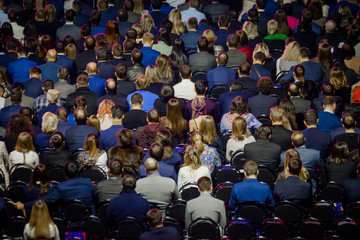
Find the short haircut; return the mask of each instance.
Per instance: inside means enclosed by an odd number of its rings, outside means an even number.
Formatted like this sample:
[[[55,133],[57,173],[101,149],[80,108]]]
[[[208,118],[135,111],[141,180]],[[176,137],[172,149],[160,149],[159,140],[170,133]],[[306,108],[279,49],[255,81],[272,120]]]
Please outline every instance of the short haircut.
[[[143,90],[147,89],[150,85],[150,82],[148,78],[144,75],[140,75],[136,80],[135,85],[136,83],[136,89],[139,90]]]
[[[128,15],[126,10],[124,9],[120,9],[117,14],[117,16],[120,22],[126,22],[128,19]]]
[[[205,38],[207,37],[202,37],[204,36],[200,37],[199,37],[197,41],[197,47],[198,47],[200,51],[208,51],[209,45],[209,41]]]
[[[127,74],[127,68],[125,64],[119,63],[120,64],[116,65],[115,70],[116,76],[121,79],[125,79]]]
[[[180,69],[180,73],[182,78],[185,79],[189,79],[191,75],[192,71],[191,72],[191,67],[188,65],[183,65]]]
[[[122,172],[122,164],[120,160],[118,159],[112,159],[110,162],[109,166],[110,172],[111,174],[119,176]]]
[[[122,179],[122,189],[125,190],[134,190],[136,186],[136,180],[133,176],[129,175],[125,175]]]
[[[112,50],[112,51],[114,55],[115,56],[119,57],[123,55],[123,48],[121,44],[117,43],[115,43],[114,45],[113,43]]]
[[[154,109],[149,110],[147,114],[147,118],[149,122],[159,122],[160,120],[160,113],[158,109],[156,108],[152,108]]]
[[[87,120],[87,113],[86,109],[82,107],[77,107],[79,108],[76,108],[74,112],[74,116],[75,120],[78,125],[85,125]]]
[[[195,90],[198,95],[204,95],[206,92],[206,85],[204,80],[197,80],[194,85],[195,85]]]
[[[85,47],[90,50],[95,48],[95,44],[96,44],[94,37],[90,36],[87,36],[85,39]]]
[[[155,40],[153,39],[155,39],[153,34],[148,32],[144,34],[143,37],[143,43],[149,43],[153,41]]]
[[[239,69],[240,74],[247,75],[249,75],[251,70],[251,67],[249,63],[248,62],[244,62],[240,64],[238,69]]]
[[[59,40],[57,40],[54,45],[54,47],[57,53],[64,53],[65,51],[65,46],[63,41]]]
[[[300,147],[304,145],[305,143],[305,139],[304,134],[300,131],[294,131],[291,136],[291,140],[295,148]]]
[[[124,114],[124,110],[123,107],[117,104],[111,107],[112,118],[113,117],[115,119],[120,119],[122,118]]]
[[[137,37],[137,33],[135,29],[133,28],[129,28],[126,32],[126,38],[129,39],[133,40],[135,41]]]
[[[288,164],[289,172],[290,174],[294,175],[299,176],[300,173],[302,168],[302,163],[300,159],[296,157],[290,159]]]
[[[317,123],[318,118],[318,114],[316,110],[312,109],[309,109],[305,114],[304,118],[307,125],[316,125]]]
[[[323,105],[328,106],[333,106],[331,105],[336,104],[336,99],[332,96],[326,96],[323,100]]]
[[[192,17],[188,19],[188,23],[187,23],[189,28],[193,29],[197,29],[198,27],[198,23],[197,18],[193,17]]]
[[[25,90],[25,87],[23,83],[17,81],[17,83],[16,81],[13,85],[13,88],[17,88],[21,90],[21,91]]]
[[[270,109],[270,117],[274,123],[275,122],[282,121],[284,114],[284,110],[280,107],[279,106],[275,106]]]
[[[87,104],[86,105],[86,101],[85,97],[81,96],[79,96],[74,99],[74,104],[75,108],[81,107],[85,108]]]
[[[218,19],[218,23],[220,27],[228,27],[230,23],[230,20],[228,15],[224,14],[222,15],[220,15]]]
[[[164,153],[164,148],[160,143],[156,143],[156,142],[152,144],[151,145],[149,149],[149,151],[150,157],[151,157],[157,160],[158,162],[162,160]]]
[[[240,39],[239,35],[235,34],[230,34],[227,39],[227,44],[228,42],[229,47],[234,48],[238,47],[238,46]]]
[[[96,52],[96,56],[98,59],[98,61],[104,61],[108,59],[108,52],[106,48],[102,47],[101,47],[99,48],[98,48]]]
[[[228,62],[228,56],[226,52],[221,52],[217,57],[217,62],[219,66],[226,66],[226,65]]]
[[[342,122],[344,126],[345,129],[351,129],[355,127],[355,121],[354,117],[350,114],[345,114],[342,118]]]
[[[299,50],[299,56],[302,58],[310,58],[310,51],[309,49],[305,47],[301,47]]]
[[[66,11],[65,16],[66,20],[69,21],[73,22],[75,20],[76,14],[74,10],[70,9]]]
[[[97,25],[99,24],[101,19],[101,15],[99,11],[95,10],[93,10],[90,15],[90,20],[92,24]]]
[[[132,61],[133,59],[134,63],[141,63],[141,62],[143,59],[143,53],[138,49],[134,49],[132,52],[131,57],[132,55]]]
[[[66,67],[62,67],[58,70],[59,78],[60,79],[67,80],[69,76],[69,71]]]
[[[70,179],[77,177],[78,173],[78,166],[75,162],[71,161],[65,163],[64,172],[65,176]]]
[[[247,161],[244,165],[243,167],[244,171],[248,176],[253,175],[257,175],[258,168],[257,164],[253,161]]]
[[[253,57],[255,61],[256,60],[262,62],[264,62],[266,58],[266,55],[262,52],[256,52]]]
[[[8,17],[11,22],[16,21],[18,16],[16,10],[14,8],[10,8],[12,9],[8,10]]]
[[[149,210],[146,216],[147,220],[148,223],[151,228],[155,228],[157,226],[161,225],[163,217],[162,219],[162,216],[161,211],[158,209],[154,209],[156,208]]]
[[[321,88],[321,92],[322,91],[324,95],[333,95],[334,93],[334,86],[330,83],[324,83]]]
[[[117,141],[120,148],[130,148],[132,146],[134,139],[134,135],[132,131],[133,130],[127,129],[126,128],[119,131],[118,130],[117,137]]]
[[[87,76],[83,74],[82,74],[78,76],[76,82],[77,80],[77,84],[80,86],[78,87],[83,87],[88,85],[89,81]]]
[[[59,120],[63,121],[67,121],[68,115],[67,110],[63,107],[59,108],[56,112],[56,114]]]
[[[289,91],[290,96],[299,96],[300,92],[299,86],[297,84],[293,83],[291,84],[290,84],[288,88],[288,93]]]
[[[151,5],[153,9],[159,10],[161,7],[163,1],[161,0],[151,0]]]
[[[230,88],[231,86],[231,91],[241,91],[243,88],[243,86],[240,80],[238,79],[236,79],[236,80],[232,82]]]
[[[117,81],[113,80],[115,79],[109,78],[105,83],[105,88],[108,93],[112,93],[116,94],[117,85]]]
[[[20,114],[24,115],[24,116],[29,118],[31,120],[33,118],[34,112],[32,108],[28,107],[22,107],[20,111]]]
[[[273,81],[268,77],[262,77],[258,80],[257,85],[257,87],[260,93],[262,93],[264,95],[269,95],[271,92],[273,88]]]
[[[204,176],[204,177],[199,178],[197,182],[197,185],[200,190],[200,191],[204,192],[208,192],[211,191],[211,179],[208,177]]]
[[[263,125],[261,125],[258,129],[257,133],[258,139],[264,140],[268,140],[269,139],[271,134],[272,134],[272,130],[271,127]]]
[[[59,91],[58,91],[55,89],[49,89],[47,92],[47,99],[49,102],[50,103],[56,103],[56,102],[58,99],[60,94]]]
[[[136,93],[132,95],[131,98],[131,103],[134,104],[142,104],[143,100],[143,98],[141,94],[137,93]]]
[[[170,99],[174,97],[174,88],[169,84],[163,84],[162,88],[161,89],[161,97],[164,97],[166,99]]]
[[[29,54],[29,51],[27,47],[26,46],[22,46],[17,49],[17,53],[22,56],[24,56],[25,54],[25,56]]]
[[[19,104],[21,102],[22,96],[22,91],[18,88],[13,88],[10,94],[10,99],[13,104]]]
[[[267,0],[256,0],[256,5],[258,9],[265,9],[267,2]]]
[[[135,41],[132,39],[125,39],[123,43],[123,47],[125,52],[130,52],[134,50],[135,45]]]

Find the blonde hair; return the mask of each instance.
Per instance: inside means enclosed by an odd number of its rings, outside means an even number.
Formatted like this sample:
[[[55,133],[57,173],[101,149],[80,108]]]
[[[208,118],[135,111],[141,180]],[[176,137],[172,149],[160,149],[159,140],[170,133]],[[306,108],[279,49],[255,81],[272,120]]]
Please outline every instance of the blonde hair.
[[[200,156],[199,149],[195,146],[189,145],[186,149],[185,155],[184,158],[184,166],[188,166],[195,170],[199,169],[202,165],[202,162]]]
[[[84,145],[84,151],[89,151],[89,157],[95,157],[96,161],[97,160],[99,156],[98,149],[100,148],[98,136],[95,134],[91,133],[86,136],[86,137]]]
[[[335,90],[338,90],[349,85],[346,79],[345,73],[344,72],[341,68],[335,67],[333,67],[330,72],[330,84],[332,84],[334,86]]]
[[[145,14],[143,15],[142,16],[140,22],[142,28],[144,32],[150,32],[152,28],[156,28],[155,23],[154,25],[154,21],[151,15],[149,14]]]
[[[143,0],[134,0],[134,7],[133,12],[138,14],[141,15],[143,14],[144,8],[143,4]]]
[[[23,163],[26,164],[26,156],[25,154],[31,151],[35,151],[35,146],[34,148],[33,140],[32,136],[28,133],[26,132],[22,132],[18,137],[17,142],[15,148],[16,151],[23,153]]]
[[[132,28],[137,32],[137,36],[140,36],[140,39],[143,35],[143,30],[141,24],[137,23],[136,23],[132,25]]]
[[[269,36],[270,35],[277,33],[278,29],[279,29],[279,25],[277,21],[273,19],[271,20],[267,23],[267,28]]]
[[[50,102],[48,103],[53,103],[57,102],[54,100],[57,100],[60,94],[59,91],[58,91],[55,89],[49,89],[47,92],[47,100]]]
[[[297,150],[290,148],[285,153],[284,166],[283,173],[286,179],[288,177],[289,173],[287,170],[287,168],[291,159],[294,158],[299,158],[301,161],[301,157]],[[303,166],[302,167],[299,176],[300,179],[304,181],[306,181],[311,178],[310,177],[308,170]]]
[[[161,79],[158,74],[156,66],[152,65],[148,65],[150,66],[147,66],[145,72],[145,76],[149,81],[151,83],[161,83]]]
[[[86,125],[89,126],[93,127],[97,129],[98,129],[99,132],[101,132],[101,126],[100,121],[98,117],[94,115],[91,115],[86,122]]]
[[[156,61],[157,75],[159,76],[160,80],[160,82],[169,83],[171,83],[173,79],[173,73],[171,69],[171,66],[169,58],[166,55],[162,54],[160,55],[159,55]]]
[[[173,9],[168,15],[168,18],[173,24],[171,33],[178,34],[176,35],[180,35],[184,34],[186,28],[186,24],[181,21],[181,14],[180,10],[176,8],[177,9]]]
[[[192,142],[193,146],[195,146],[199,152],[200,156],[204,150],[204,145],[203,143],[201,134],[197,131],[196,131],[194,132],[190,135],[190,141]]]
[[[243,141],[244,139],[244,137],[248,137],[251,135],[247,130],[247,121],[242,117],[237,117],[233,120],[232,127],[232,133],[233,131],[232,138],[233,138],[238,141]]]
[[[77,48],[75,44],[71,43],[70,43],[66,46],[65,51],[65,56],[71,59],[75,60],[75,59],[77,55]]]
[[[47,112],[43,115],[42,120],[42,132],[47,133],[52,133],[56,131],[57,129],[58,123],[58,119],[56,115],[50,112]]]
[[[55,6],[51,4],[49,4],[45,6],[45,11],[44,9],[46,16],[46,21],[51,24],[52,23],[56,22],[57,21],[57,17],[56,10]],[[45,0],[44,2],[46,2]]]
[[[199,128],[199,132],[202,136],[202,139],[205,144],[212,145],[214,141],[214,137],[215,139],[217,136],[215,122],[212,116],[208,116],[208,115],[201,120]]]
[[[216,41],[217,40],[217,36],[215,34],[212,30],[208,29],[209,30],[205,30],[203,33],[203,37],[204,37],[210,42],[208,43],[212,43]]]
[[[286,47],[281,57],[282,60],[291,61],[297,61],[298,59],[298,52],[300,48],[300,44],[298,42],[294,41],[294,42],[289,43]]]
[[[264,53],[266,58],[271,58],[271,56],[269,48],[268,48],[267,44],[263,43],[258,43],[255,47],[254,51],[253,52],[253,58],[257,52],[261,52]]]
[[[98,119],[99,117],[100,121],[104,121],[104,118],[107,113],[110,118],[112,117],[112,115],[111,108],[115,105],[113,101],[112,100],[105,99],[99,104],[98,115]]]
[[[242,30],[247,34],[249,40],[252,39],[254,39],[259,36],[257,29],[257,26],[253,23],[250,21],[246,21],[243,26]]]
[[[56,227],[50,216],[47,205],[43,200],[39,200],[34,204],[32,208],[30,217],[29,224],[31,228],[35,228],[33,239],[50,239],[50,231],[49,224],[54,225],[52,226]]]

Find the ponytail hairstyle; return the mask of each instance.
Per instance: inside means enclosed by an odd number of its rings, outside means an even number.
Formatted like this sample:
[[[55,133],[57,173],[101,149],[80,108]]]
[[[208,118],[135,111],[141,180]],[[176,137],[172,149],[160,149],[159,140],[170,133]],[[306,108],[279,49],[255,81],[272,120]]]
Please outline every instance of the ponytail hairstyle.
[[[206,109],[206,103],[204,99],[205,98],[194,98],[191,103],[192,113],[192,119],[196,119],[197,117],[202,116],[207,114]]]
[[[293,70],[293,74],[299,82],[301,87],[303,87],[305,83],[305,69],[303,65],[299,64],[295,66]]]
[[[95,134],[91,133],[87,135],[84,146],[84,151],[89,151],[89,157],[93,157],[94,156],[96,160],[97,160],[99,156],[98,149],[100,149],[100,146],[98,136]]]
[[[63,148],[65,140],[64,136],[60,131],[56,131],[51,135],[50,142],[51,144],[54,149],[59,149]]]
[[[45,164],[40,163],[40,164],[37,165],[32,173],[32,176],[30,181],[28,185],[28,190],[29,192],[33,190],[34,188],[40,184],[40,192],[39,196],[41,197],[45,196],[48,191],[48,189],[50,186],[50,177],[47,168]]]
[[[156,135],[154,141],[161,144],[164,148],[163,160],[168,160],[172,158],[174,154],[173,152],[172,145],[172,136],[170,131],[166,129],[161,129],[163,130],[159,130]]]
[[[202,137],[200,133],[197,131],[195,132],[194,132],[190,135],[190,139],[194,147],[195,146],[198,149],[200,156],[204,150],[204,145],[202,141]]]
[[[184,158],[184,166],[189,166],[194,170],[196,170],[201,167],[202,163],[200,156],[199,151],[195,146],[190,145],[186,148],[186,152]]]

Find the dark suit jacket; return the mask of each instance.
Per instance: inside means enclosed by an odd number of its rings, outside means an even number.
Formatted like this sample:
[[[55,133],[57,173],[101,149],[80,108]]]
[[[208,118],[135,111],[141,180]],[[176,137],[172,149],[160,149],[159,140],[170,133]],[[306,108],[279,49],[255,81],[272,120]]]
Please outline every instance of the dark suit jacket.
[[[270,141],[272,142],[280,145],[282,151],[286,151],[287,149],[292,148],[292,144],[291,139],[292,131],[289,130],[285,128],[281,125],[273,125],[272,128],[272,133]]]
[[[10,62],[8,66],[8,71],[12,78],[12,82],[14,82],[18,81],[24,83],[28,78],[29,80],[29,72],[32,66],[33,67],[37,65],[37,63],[36,62],[28,60],[26,57],[22,57],[17,60]]]
[[[264,65],[258,64],[253,64],[251,67],[250,79],[251,79],[257,82],[261,77],[272,77],[271,71],[268,70]]]
[[[121,36],[125,36],[126,35],[126,31],[130,28],[132,27],[132,23],[125,21],[127,22],[117,22],[118,24],[119,31],[121,35]]]
[[[225,113],[229,112],[232,105],[232,101],[235,97],[239,96],[243,97],[247,102],[247,96],[244,92],[236,91],[232,91],[230,92],[226,92],[220,95],[219,100],[219,106],[221,115],[225,114]]]
[[[206,75],[206,80],[208,87],[208,91],[210,91],[213,86],[220,84],[225,84],[225,85],[229,82],[235,79],[236,73],[235,71],[223,66],[217,66],[217,67],[213,69],[208,71]]]
[[[311,101],[300,97],[300,96],[296,97],[290,97],[290,99],[294,105],[295,109],[295,113],[304,113],[311,108]]]
[[[159,227],[157,228],[151,229],[151,230],[140,235],[139,240],[154,240],[152,239],[163,240],[173,239],[175,240],[179,239],[179,234],[175,227]]]
[[[117,82],[118,86],[117,91],[117,95],[122,98],[126,98],[131,93],[136,91],[136,88],[135,83],[125,80],[118,80]]]
[[[42,91],[43,84],[44,83],[39,80],[41,79],[36,78],[32,78],[30,79],[24,83],[25,89],[25,95],[35,98],[36,98],[44,93],[43,89]]]
[[[318,129],[326,132],[330,132],[333,129],[337,128],[342,127],[342,123],[339,117],[329,112],[320,112],[318,113],[319,117],[319,120],[317,126]]]
[[[58,60],[55,62],[58,64],[65,67],[69,70],[71,82],[76,82],[77,73],[77,69],[75,61],[73,59],[69,58],[64,55],[58,55]]]
[[[275,106],[277,106],[277,99],[273,97],[267,96],[269,95],[264,95],[260,93],[260,94],[257,95],[250,98],[249,98],[248,102],[248,106],[249,110],[254,116],[258,116],[265,115],[269,117],[270,115],[270,109]]]
[[[359,189],[360,181],[360,177],[355,178],[357,179],[347,179],[345,182],[344,187],[346,198],[348,201],[350,203],[358,201],[360,201],[360,193]]]
[[[181,40],[183,40],[185,46],[185,50],[187,54],[195,53],[197,50],[197,42],[198,38],[202,36],[202,33],[197,31],[188,31],[188,32],[181,36],[180,37]]]
[[[56,33],[57,39],[58,39],[62,40],[65,35],[69,35],[73,36],[75,40],[78,40],[80,37],[80,28],[77,26],[73,24],[65,24],[65,25],[57,29]]]
[[[122,107],[125,112],[128,111],[129,107],[126,98],[122,98],[120,97],[115,93],[107,93],[101,97],[98,98],[96,102],[97,108],[97,110],[99,106],[102,101],[107,99],[112,101],[115,103],[113,104],[118,104]]]
[[[33,53],[30,53],[28,59],[32,61],[37,62],[38,65],[44,64],[45,62],[45,60],[44,59],[37,56]]]
[[[219,16],[228,12],[229,10],[229,6],[216,1],[217,2],[212,2],[211,4],[204,7],[203,12],[206,16],[209,22],[211,22],[215,26],[218,21]]]
[[[151,14],[152,18],[153,16],[154,23],[157,29],[160,29],[161,23],[163,20],[167,19],[167,15],[163,13],[159,10],[153,10]]]
[[[305,61],[300,64],[303,65],[305,69],[305,79],[307,80],[311,80],[315,82],[317,86],[321,86],[322,82],[323,72],[321,63],[308,61]],[[288,82],[292,82],[293,80],[293,70],[294,66],[293,65],[290,69],[290,70],[282,79],[282,80],[286,80]]]
[[[276,172],[278,168],[280,161],[281,146],[277,144],[271,142],[267,140],[264,140],[258,139],[257,142],[246,144],[244,148],[244,153],[246,160],[252,160],[259,164],[265,165]]]
[[[68,111],[68,113],[73,113],[74,111],[74,107],[73,109],[74,103],[74,99],[75,101],[76,97],[81,96],[85,97],[87,106],[87,110],[88,116],[95,114],[96,114],[96,101],[98,97],[98,94],[94,92],[91,92],[89,88],[85,87],[80,87],[73,93],[69,94],[66,100],[66,107]]]
[[[63,66],[59,64],[54,62],[48,62],[44,64],[39,66],[39,67],[41,70],[41,80],[44,81],[48,79],[50,79],[55,83],[59,81],[58,76],[58,70]]]
[[[0,122],[2,127],[7,128],[8,128],[8,123],[10,119],[10,116],[15,113],[19,113],[21,108],[23,108],[20,105],[16,104],[12,104],[12,105],[5,107],[0,110]]]
[[[95,52],[96,51],[92,49],[90,50],[85,50],[85,51],[81,53],[76,56],[75,61],[77,68],[77,70],[78,74],[83,73],[85,72],[87,63],[92,62],[97,62]]]
[[[105,62],[98,62],[98,64],[97,64],[99,72],[97,74],[98,77],[106,79],[110,78],[114,78],[115,80],[115,66],[109,62],[107,61],[103,61]]]
[[[86,137],[89,133],[91,133],[98,134],[98,130],[95,128],[85,125],[77,125],[73,127],[66,130],[65,137],[68,148],[72,153],[76,152],[78,150],[83,148]]]
[[[247,59],[246,53],[237,51],[237,49],[229,49],[227,53],[228,57],[228,63],[227,61],[226,67],[227,67],[234,70],[238,70],[239,65],[244,62],[248,60]]]
[[[76,12],[76,17],[74,23],[77,26],[81,28],[82,26],[82,25],[86,24],[90,25],[90,18],[82,13],[80,12]]]
[[[189,61],[192,71],[193,74],[199,71],[207,72],[208,71],[216,67],[216,57],[213,55],[207,52],[199,52],[189,56]]]
[[[73,125],[70,123],[59,120],[58,123],[57,131],[60,131],[65,137],[65,134],[66,130],[74,126],[75,125]]]
[[[310,199],[311,199],[311,186],[310,184],[299,179],[299,177],[295,176],[289,176],[287,178],[276,183],[274,190],[274,197],[276,202],[279,202],[287,200],[290,201],[300,204],[304,204],[306,202]]]
[[[325,161],[329,154],[331,145],[330,134],[327,132],[322,131],[317,128],[308,128],[302,131],[306,140],[305,146],[308,148],[313,149],[320,151],[320,156],[322,160],[321,164],[324,168],[325,164]]]
[[[227,44],[227,40],[228,36],[232,33],[230,31],[222,29],[219,29],[219,30],[215,32],[215,34],[217,37],[216,42],[215,40],[214,45],[220,45],[227,51],[228,49]]]

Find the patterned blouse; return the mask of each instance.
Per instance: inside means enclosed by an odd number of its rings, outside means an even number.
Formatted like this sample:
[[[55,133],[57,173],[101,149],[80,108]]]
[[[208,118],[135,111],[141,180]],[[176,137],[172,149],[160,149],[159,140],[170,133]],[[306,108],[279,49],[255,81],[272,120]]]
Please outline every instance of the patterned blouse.
[[[247,130],[252,133],[259,127],[263,124],[262,123],[258,121],[254,115],[250,113],[248,113],[240,115],[236,113],[232,114],[229,113],[231,112],[228,112],[222,117],[220,125],[220,131],[223,133],[229,131],[227,132],[231,132],[232,130],[232,124],[234,119],[239,116],[244,118],[247,122]]]
[[[217,151],[213,148],[208,146],[209,145],[204,144],[204,150],[201,155],[202,165],[208,168],[211,174],[214,171],[216,167],[221,166],[221,160]]]

